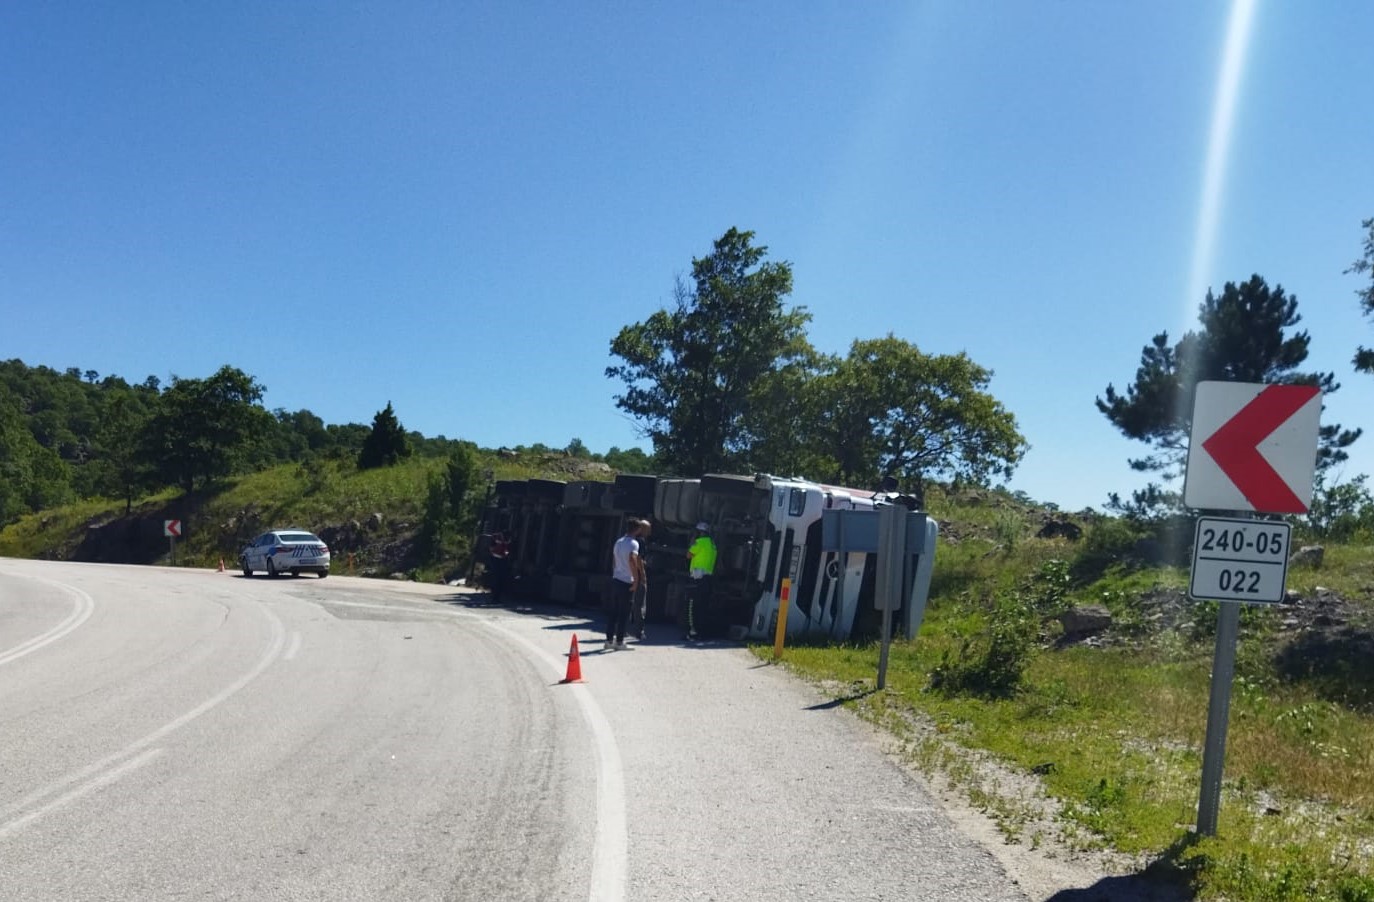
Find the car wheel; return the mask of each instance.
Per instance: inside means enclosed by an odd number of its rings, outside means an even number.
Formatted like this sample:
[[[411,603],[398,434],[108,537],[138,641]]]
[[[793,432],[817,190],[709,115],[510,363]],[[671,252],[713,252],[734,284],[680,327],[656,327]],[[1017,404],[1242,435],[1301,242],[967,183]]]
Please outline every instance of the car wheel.
[[[299,569],[293,568],[290,572],[292,577],[299,577],[300,573]]]
[[[267,575],[272,578],[277,578],[279,574],[272,559],[269,557],[266,562],[266,567]]]
[[[326,578],[329,574],[328,571],[319,571],[318,575],[320,579]]]
[[[242,562],[242,572],[245,577],[252,577],[253,571],[249,566],[245,558]]]

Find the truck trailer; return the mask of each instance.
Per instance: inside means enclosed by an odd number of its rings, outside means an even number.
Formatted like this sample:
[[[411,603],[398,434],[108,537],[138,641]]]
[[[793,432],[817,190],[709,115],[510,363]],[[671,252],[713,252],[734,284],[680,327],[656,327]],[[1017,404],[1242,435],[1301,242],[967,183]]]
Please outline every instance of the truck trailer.
[[[602,610],[608,594],[613,544],[633,518],[650,521],[651,534],[640,546],[648,577],[648,621],[684,626],[690,580],[686,553],[698,523],[705,523],[718,551],[710,600],[693,611],[696,631],[702,635],[766,641],[775,636],[785,580],[790,586],[786,633],[789,639],[808,638],[842,640],[877,631],[874,609],[874,554],[825,551],[822,547],[822,513],[827,510],[867,510],[904,500],[899,496],[770,475],[709,474],[696,478],[620,475],[613,482],[530,480],[496,482],[482,517],[478,556],[488,535],[503,529],[512,540],[507,594],[517,598]]]

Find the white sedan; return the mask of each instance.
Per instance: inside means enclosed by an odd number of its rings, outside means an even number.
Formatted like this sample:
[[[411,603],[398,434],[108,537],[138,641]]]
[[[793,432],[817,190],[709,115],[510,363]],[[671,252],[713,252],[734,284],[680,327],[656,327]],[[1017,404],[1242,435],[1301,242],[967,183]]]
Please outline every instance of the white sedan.
[[[314,534],[305,531],[285,529],[265,533],[244,549],[240,556],[240,563],[244,576],[249,577],[256,571],[264,571],[272,578],[288,572],[294,576],[304,572],[314,572],[321,578],[328,577],[330,565],[330,552],[328,546]]]

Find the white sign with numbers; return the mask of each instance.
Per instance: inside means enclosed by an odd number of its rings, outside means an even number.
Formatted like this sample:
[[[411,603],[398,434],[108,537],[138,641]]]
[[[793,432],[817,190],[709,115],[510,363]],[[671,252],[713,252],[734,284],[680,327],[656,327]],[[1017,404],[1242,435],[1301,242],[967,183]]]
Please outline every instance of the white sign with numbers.
[[[1250,519],[1200,517],[1197,522],[1189,594],[1195,599],[1257,603],[1276,603],[1284,600],[1291,528],[1289,523]]]

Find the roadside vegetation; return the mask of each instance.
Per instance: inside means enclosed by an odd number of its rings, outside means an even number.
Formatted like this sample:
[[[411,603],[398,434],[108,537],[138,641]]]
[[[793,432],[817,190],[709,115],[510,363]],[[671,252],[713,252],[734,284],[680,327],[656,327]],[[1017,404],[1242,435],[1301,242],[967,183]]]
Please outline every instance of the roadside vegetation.
[[[953,783],[969,801],[993,818],[1008,840],[1046,850],[1120,852],[1136,871],[1179,883],[1202,899],[1374,901],[1374,581],[1374,524],[1346,519],[1342,537],[1305,522],[1294,533],[1305,542],[1324,542],[1323,566],[1289,570],[1290,604],[1244,608],[1233,693],[1219,828],[1213,839],[1195,836],[1217,606],[1186,600],[1187,566],[1135,559],[1133,551],[1152,546],[1150,530],[1118,518],[1067,517],[1023,504],[1001,492],[928,492],[928,510],[942,525],[930,605],[919,636],[891,646],[885,691],[875,691],[878,644],[788,648],[784,663],[899,739],[901,754],[910,762]],[[1089,604],[1107,608],[1111,626],[1084,636],[1065,636],[1061,614]],[[1079,540],[1034,537],[1047,517],[1080,521],[1086,529]],[[772,659],[772,646],[755,649],[761,658]],[[1101,568],[1104,554],[1118,562]]]

